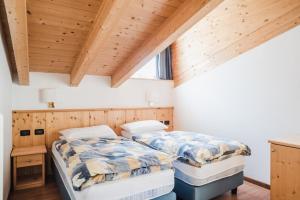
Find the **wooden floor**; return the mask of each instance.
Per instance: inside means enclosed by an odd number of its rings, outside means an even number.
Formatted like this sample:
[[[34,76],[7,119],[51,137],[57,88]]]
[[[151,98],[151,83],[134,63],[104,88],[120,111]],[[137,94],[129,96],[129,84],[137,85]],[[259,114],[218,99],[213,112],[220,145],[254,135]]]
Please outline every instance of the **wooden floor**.
[[[59,200],[61,199],[59,193],[59,191],[56,184],[52,179],[48,179],[46,186],[34,189],[25,190],[21,191],[13,192],[10,195],[9,200]],[[246,182],[241,186],[239,187],[237,196],[233,195],[229,192],[221,196],[214,199],[215,200],[268,200],[270,199],[269,194],[269,190],[263,188],[255,185],[248,182]]]

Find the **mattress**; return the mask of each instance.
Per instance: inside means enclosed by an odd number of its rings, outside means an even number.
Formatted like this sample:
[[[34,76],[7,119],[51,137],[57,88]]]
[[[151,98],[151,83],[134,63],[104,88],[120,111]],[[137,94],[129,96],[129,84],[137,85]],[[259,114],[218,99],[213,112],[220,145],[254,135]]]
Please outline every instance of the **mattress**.
[[[166,170],[153,173],[120,180],[108,182],[103,183],[94,185],[85,189],[81,191],[74,191],[72,187],[71,179],[67,174],[67,169],[63,160],[58,152],[55,147],[55,141],[52,146],[52,150],[53,158],[55,165],[58,170],[71,199],[74,200],[86,199],[93,200],[99,199],[99,197],[104,200],[113,200],[118,199],[127,200],[131,200],[152,199],[163,195],[169,193],[173,190],[174,186],[174,170]]]
[[[241,155],[237,155],[239,156],[234,156],[224,160],[204,165],[201,168],[190,165],[177,160],[172,163],[175,169],[175,177],[183,181],[188,184],[195,186],[199,186],[207,184],[214,181],[234,175],[239,173],[243,171],[245,163],[245,157]],[[124,137],[131,139],[134,134],[123,130],[121,133]],[[149,134],[164,134],[166,131],[156,131],[152,133],[146,133]]]
[[[186,164],[177,160],[173,162],[173,163],[175,170],[175,177],[183,181],[188,184],[195,186],[199,186],[207,184],[214,181],[228,177],[234,175],[243,171],[245,163],[245,159],[244,156],[239,155],[239,156],[230,157],[230,158],[212,163],[204,165],[200,168]]]

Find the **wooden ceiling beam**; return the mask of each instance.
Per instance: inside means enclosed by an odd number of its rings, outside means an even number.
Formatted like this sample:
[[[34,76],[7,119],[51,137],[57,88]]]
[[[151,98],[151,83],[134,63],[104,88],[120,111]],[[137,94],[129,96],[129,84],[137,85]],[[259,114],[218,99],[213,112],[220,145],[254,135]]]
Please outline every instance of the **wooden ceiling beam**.
[[[27,17],[26,0],[4,0],[5,12],[7,18],[7,22],[11,40],[14,61],[16,68],[17,73],[18,81],[20,85],[29,85],[29,67],[28,44],[28,36],[27,21]]]
[[[131,0],[103,0],[101,4],[98,12],[94,21],[94,23],[89,33],[81,51],[71,72],[71,77],[70,82],[71,86],[78,86],[81,81],[88,70],[91,64],[94,60],[97,55],[99,49],[103,48],[104,42],[112,33],[115,27],[121,19],[122,14],[127,8]]]
[[[125,81],[129,78],[140,68],[150,60],[154,56],[162,51],[170,45],[180,36],[189,29],[200,20],[205,17],[208,13],[218,6],[224,0],[186,0],[155,32],[143,44],[127,59],[117,69],[112,76],[112,87],[118,87]]]

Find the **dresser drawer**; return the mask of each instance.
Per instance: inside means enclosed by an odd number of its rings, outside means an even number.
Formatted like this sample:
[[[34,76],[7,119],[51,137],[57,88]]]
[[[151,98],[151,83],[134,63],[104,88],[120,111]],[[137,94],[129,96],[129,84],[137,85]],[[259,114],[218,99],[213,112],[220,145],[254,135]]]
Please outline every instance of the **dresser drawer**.
[[[19,156],[15,159],[17,159],[16,165],[17,163],[17,167],[23,167],[30,166],[39,165],[43,163],[43,154],[32,154],[34,155],[29,155]]]

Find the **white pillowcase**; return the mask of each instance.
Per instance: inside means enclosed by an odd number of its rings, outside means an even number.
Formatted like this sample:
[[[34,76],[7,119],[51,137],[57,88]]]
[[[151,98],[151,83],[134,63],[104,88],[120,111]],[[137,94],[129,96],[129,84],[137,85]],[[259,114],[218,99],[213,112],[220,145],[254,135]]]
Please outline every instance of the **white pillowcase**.
[[[164,130],[157,131],[145,132],[133,133],[122,130],[121,133],[122,136],[129,139],[133,139],[133,136],[149,135],[153,135],[152,134],[156,136],[161,135],[163,135],[169,133]]]
[[[88,127],[78,128],[73,128],[59,131],[59,134],[65,138],[70,139],[89,138],[95,137],[112,138],[116,138],[117,136],[116,134],[109,126],[105,125],[101,125],[97,126]]]
[[[154,131],[160,131],[168,128],[168,127],[159,121],[155,120],[145,120],[143,121],[139,121],[128,123],[121,125],[121,128],[126,131],[132,133],[142,133]]]

